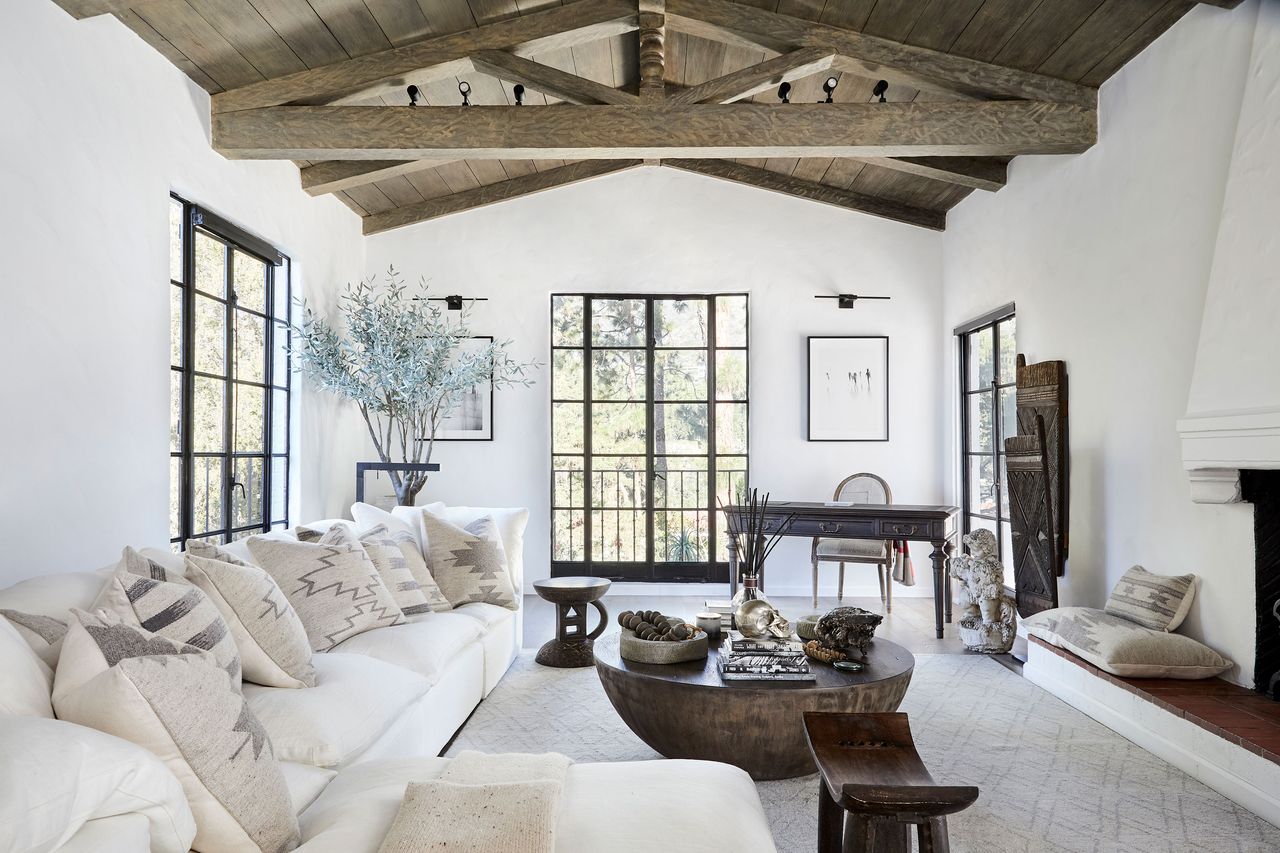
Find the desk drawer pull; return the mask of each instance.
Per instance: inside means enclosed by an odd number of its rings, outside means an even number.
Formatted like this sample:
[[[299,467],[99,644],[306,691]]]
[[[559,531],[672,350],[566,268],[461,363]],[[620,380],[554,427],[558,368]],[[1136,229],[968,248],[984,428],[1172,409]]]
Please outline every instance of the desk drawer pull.
[[[833,524],[826,522],[819,522],[819,528],[822,533],[829,534],[836,534],[840,532],[842,525],[838,523]]]
[[[906,535],[915,535],[919,529],[917,524],[904,525],[902,524],[892,524],[892,530],[895,534]]]

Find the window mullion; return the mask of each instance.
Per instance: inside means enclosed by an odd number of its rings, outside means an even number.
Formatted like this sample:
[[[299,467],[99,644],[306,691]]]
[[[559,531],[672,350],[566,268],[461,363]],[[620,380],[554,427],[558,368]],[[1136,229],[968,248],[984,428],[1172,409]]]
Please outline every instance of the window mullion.
[[[583,300],[582,341],[583,363],[583,434],[584,508],[583,529],[584,543],[583,556],[588,575],[595,576],[593,546],[594,527],[592,506],[594,498],[593,473],[593,419],[592,415],[593,405],[593,348],[591,320],[594,302],[590,296],[585,296]]]
[[[706,298],[707,310],[706,362],[707,366],[707,460],[708,484],[707,507],[708,529],[707,581],[712,579],[717,561],[717,529],[716,496],[718,469],[716,440],[717,386],[716,382],[718,362],[716,343],[716,298],[711,296]]]
[[[181,524],[180,543],[183,549],[194,532],[194,429],[195,298],[194,278],[195,272],[194,227],[194,211],[192,206],[184,201],[182,233],[183,271],[184,284],[182,329],[183,373],[182,399],[180,412],[182,461],[180,465],[183,481],[180,485]]]
[[[235,415],[234,406],[237,395],[235,384],[235,333],[234,253],[230,245],[224,245],[224,284],[227,297],[225,305],[225,351],[224,368],[227,381],[224,387],[223,486],[222,508],[223,512],[222,527],[226,539],[230,539],[230,531],[234,526],[233,503],[234,485],[236,475],[234,449]]]
[[[655,421],[655,381],[654,372],[656,337],[654,329],[654,299],[650,297],[645,299],[646,387],[646,478],[647,482],[645,515],[646,545],[645,559],[647,578],[653,579],[655,561],[656,557],[654,543],[655,523],[655,504],[654,495],[656,484],[656,444],[654,435]],[[632,523],[634,528],[634,513]]]

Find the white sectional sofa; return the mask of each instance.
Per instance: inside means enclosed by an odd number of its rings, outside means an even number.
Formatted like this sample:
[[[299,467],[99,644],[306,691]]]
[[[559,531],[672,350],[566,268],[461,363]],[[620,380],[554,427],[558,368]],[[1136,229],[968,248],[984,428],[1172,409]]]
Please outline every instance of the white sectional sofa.
[[[493,690],[520,651],[521,612],[479,603],[412,617],[408,623],[363,632],[312,658],[318,676],[315,688],[287,689],[243,683],[243,694],[270,737],[300,819],[304,851],[375,852],[398,808],[407,781],[434,779],[448,762],[436,757],[482,699]],[[744,772],[727,765],[703,762],[656,761],[635,763],[575,765],[570,771],[557,833],[557,850],[587,853],[629,849],[662,825],[663,837],[680,838],[685,851],[732,849],[749,853],[775,850],[753,785]],[[0,806],[0,850],[78,851],[171,850],[185,800],[158,814],[155,805],[132,807],[120,797],[123,781],[114,790],[89,768],[107,740],[144,765],[149,753],[123,741],[62,721],[0,715],[0,803],[12,794],[2,787],[35,772],[43,780],[45,806],[26,809],[34,827],[13,816],[21,801]],[[69,608],[89,608],[112,570],[35,577],[0,591],[0,608],[67,619]],[[500,526],[516,590],[521,590],[524,515],[517,513]],[[70,754],[46,762],[29,746],[35,738],[78,745]],[[181,558],[165,550],[145,549],[143,554],[181,571]],[[0,659],[0,688],[6,683],[6,668],[27,663]],[[241,542],[226,548],[247,559]],[[4,748],[7,742],[27,745],[25,751]],[[334,520],[305,525],[327,528]]]

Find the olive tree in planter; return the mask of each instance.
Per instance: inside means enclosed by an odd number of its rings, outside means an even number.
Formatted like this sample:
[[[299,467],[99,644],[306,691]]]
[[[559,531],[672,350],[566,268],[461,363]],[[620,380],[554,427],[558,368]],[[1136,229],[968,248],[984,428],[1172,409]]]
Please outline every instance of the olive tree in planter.
[[[411,289],[392,267],[380,287],[372,277],[346,289],[339,299],[340,323],[334,325],[302,303],[302,321],[295,327],[292,351],[303,374],[321,388],[358,404],[379,458],[384,463],[426,464],[431,461],[435,438],[442,423],[459,407],[463,395],[474,387],[491,381],[495,388],[533,384],[527,373],[538,364],[514,362],[506,352],[511,341],[496,341],[478,349],[465,346],[473,342],[467,307],[452,318],[427,298],[426,280]],[[391,471],[390,476],[399,504],[411,507],[427,480],[427,471]]]

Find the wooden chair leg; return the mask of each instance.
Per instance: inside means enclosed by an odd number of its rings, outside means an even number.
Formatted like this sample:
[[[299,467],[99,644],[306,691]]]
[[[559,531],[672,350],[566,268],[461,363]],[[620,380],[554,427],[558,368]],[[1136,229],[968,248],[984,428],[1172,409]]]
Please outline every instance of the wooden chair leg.
[[[846,819],[844,841],[842,853],[911,853],[910,825],[897,822],[891,818],[875,817],[853,813],[849,813]]]
[[[818,783],[819,788],[818,843],[818,853],[842,853],[845,819],[845,812],[831,796],[824,782],[820,779]]]
[[[885,578],[885,588],[886,594],[885,598],[886,608],[886,614],[891,613],[892,609],[892,590],[893,578],[892,569],[890,564],[884,564]]]
[[[818,605],[819,591],[819,561],[815,555],[812,559],[813,591],[813,608],[817,609]]]
[[[880,597],[882,601],[882,605],[886,604],[886,579],[883,564],[877,563],[876,565],[877,575],[880,591]]]
[[[949,839],[946,816],[933,817],[918,825],[917,830],[920,853],[950,853]]]
[[[838,591],[837,600],[839,603],[843,598],[843,591],[845,572],[845,564],[843,561],[839,563]]]

